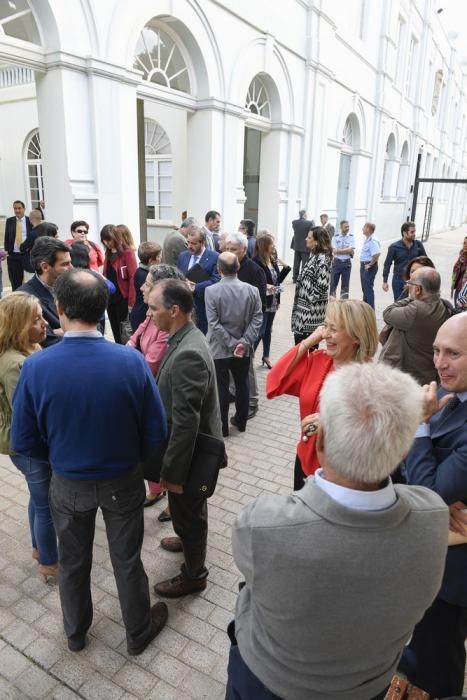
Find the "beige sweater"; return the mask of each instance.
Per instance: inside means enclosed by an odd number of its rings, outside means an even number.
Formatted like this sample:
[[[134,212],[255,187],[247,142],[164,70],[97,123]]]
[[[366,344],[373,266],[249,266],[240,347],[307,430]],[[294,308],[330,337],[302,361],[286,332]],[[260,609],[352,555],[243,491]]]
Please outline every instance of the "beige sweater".
[[[12,400],[13,396],[22,366],[26,358],[23,354],[15,350],[9,350],[0,356],[0,453],[5,454],[11,454],[10,441],[11,418],[12,412]]]

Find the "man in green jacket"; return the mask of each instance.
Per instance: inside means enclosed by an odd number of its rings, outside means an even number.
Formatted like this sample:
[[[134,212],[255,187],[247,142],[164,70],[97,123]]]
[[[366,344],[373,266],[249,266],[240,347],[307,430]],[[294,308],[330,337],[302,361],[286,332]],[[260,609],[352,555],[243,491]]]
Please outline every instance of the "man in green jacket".
[[[149,296],[149,307],[155,326],[169,334],[168,349],[160,368],[157,379],[159,391],[167,413],[169,432],[169,440],[162,464],[160,485],[169,492],[169,502],[173,525],[177,537],[162,538],[161,546],[168,551],[184,552],[184,560],[180,574],[174,578],[155,584],[154,589],[157,594],[165,597],[176,598],[205,589],[208,572],[205,563],[207,540],[207,503],[205,498],[193,497],[183,492],[188,478],[196,438],[199,432],[221,438],[221,425],[214,363],[204,337],[191,320],[193,296],[186,283],[179,280],[169,279],[156,284]]]

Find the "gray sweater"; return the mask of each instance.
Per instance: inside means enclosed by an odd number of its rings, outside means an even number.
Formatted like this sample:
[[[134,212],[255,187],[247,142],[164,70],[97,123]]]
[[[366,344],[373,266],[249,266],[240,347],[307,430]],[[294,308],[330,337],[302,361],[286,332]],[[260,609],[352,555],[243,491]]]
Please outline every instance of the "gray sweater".
[[[436,493],[422,487],[396,486],[397,500],[392,507],[379,511],[358,511],[342,506],[320,489],[313,478],[309,478],[302,490],[289,496],[263,496],[242,509],[237,518],[233,532],[233,554],[246,583],[238,598],[235,619],[238,644],[242,659],[268,689],[286,700],[369,700],[388,685],[395,670],[404,644],[408,641],[415,625],[435,598],[441,583],[447,546],[448,510]]]

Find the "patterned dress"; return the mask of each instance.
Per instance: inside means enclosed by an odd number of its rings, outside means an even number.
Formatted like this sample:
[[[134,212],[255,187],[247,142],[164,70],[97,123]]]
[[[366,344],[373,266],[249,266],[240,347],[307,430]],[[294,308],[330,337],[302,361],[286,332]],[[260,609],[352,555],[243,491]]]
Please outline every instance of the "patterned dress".
[[[296,284],[295,295],[291,320],[292,333],[309,336],[324,320],[328,299],[332,256],[322,253],[312,254],[302,270]]]

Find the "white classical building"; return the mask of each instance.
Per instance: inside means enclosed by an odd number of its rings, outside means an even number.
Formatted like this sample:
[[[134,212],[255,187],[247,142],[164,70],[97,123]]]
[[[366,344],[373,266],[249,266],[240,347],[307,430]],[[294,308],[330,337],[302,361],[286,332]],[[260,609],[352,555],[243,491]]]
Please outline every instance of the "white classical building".
[[[160,240],[185,212],[201,220],[208,208],[222,212],[224,230],[236,230],[241,217],[252,218],[276,234],[281,254],[288,253],[292,220],[303,207],[316,219],[323,210],[334,220],[348,219],[357,234],[365,220],[375,221],[380,239],[398,237],[401,223],[411,217],[412,185],[419,153],[421,177],[466,178],[466,112],[465,79],[454,47],[443,32],[432,0],[176,0],[0,0],[0,215],[11,215],[12,200],[20,198],[30,207],[45,199],[47,218],[58,223],[63,236],[73,219],[89,220],[94,238],[105,223],[127,223],[137,237]],[[461,224],[467,216],[464,184],[421,185],[416,223],[423,225],[426,199],[432,197],[432,231]]]

